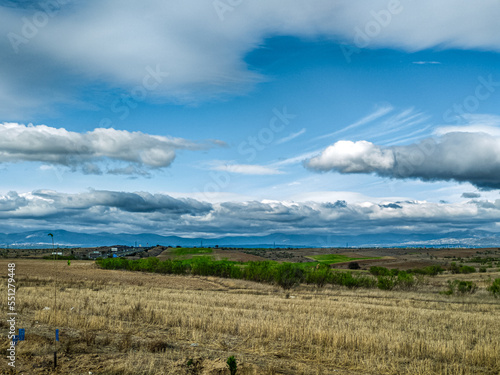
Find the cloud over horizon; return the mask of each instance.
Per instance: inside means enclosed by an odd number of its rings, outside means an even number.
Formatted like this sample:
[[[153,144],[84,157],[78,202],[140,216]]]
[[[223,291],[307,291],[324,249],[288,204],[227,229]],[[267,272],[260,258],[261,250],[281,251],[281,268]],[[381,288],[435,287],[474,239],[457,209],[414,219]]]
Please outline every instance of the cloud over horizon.
[[[96,230],[118,233],[154,233],[164,235],[196,236],[217,237],[231,235],[237,236],[264,235],[276,233],[332,235],[350,235],[354,233],[387,233],[389,227],[392,233],[408,233],[412,232],[445,233],[451,230],[489,230],[496,231],[495,222],[500,222],[500,199],[492,201],[478,200],[449,204],[415,201],[397,201],[349,203],[341,200],[330,202],[255,201],[210,203],[190,198],[174,198],[167,194],[157,193],[92,190],[82,193],[64,193],[46,190],[38,190],[28,193],[10,192],[0,197],[0,219],[9,219],[4,228],[12,231],[53,228],[77,231]]]

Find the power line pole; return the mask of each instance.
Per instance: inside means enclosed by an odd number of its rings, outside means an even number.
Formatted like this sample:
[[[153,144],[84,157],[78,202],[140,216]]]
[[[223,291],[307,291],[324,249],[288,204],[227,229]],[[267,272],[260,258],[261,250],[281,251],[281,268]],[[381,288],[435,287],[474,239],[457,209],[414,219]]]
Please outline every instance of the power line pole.
[[[57,286],[57,279],[56,258],[56,253],[54,249],[54,243],[53,234],[49,232],[48,236],[50,236],[52,240],[52,246],[54,258],[54,309],[53,307],[54,315],[54,321],[56,324],[57,317],[56,313],[57,289],[56,284]],[[54,368],[58,367],[57,366],[57,351],[56,334],[54,334]]]

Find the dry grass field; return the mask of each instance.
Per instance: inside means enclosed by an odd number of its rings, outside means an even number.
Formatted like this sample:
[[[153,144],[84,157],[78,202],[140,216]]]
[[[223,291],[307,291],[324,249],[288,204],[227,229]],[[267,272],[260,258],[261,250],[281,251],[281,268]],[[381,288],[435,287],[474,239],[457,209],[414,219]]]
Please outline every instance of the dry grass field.
[[[2,322],[0,327],[2,352],[7,352],[7,263],[16,262],[16,269],[18,328],[26,328],[26,340],[18,345],[15,371],[9,370],[5,354],[0,362],[1,374],[124,374],[230,374],[224,361],[233,354],[238,362],[238,375],[253,374],[454,374],[500,374],[500,300],[493,298],[484,289],[486,278],[485,274],[463,275],[442,275],[428,279],[414,291],[384,291],[376,289],[349,289],[331,286],[318,290],[311,286],[303,285],[291,291],[289,298],[277,287],[238,280],[175,276],[99,269],[91,261],[73,261],[69,267],[65,261],[57,261],[57,307],[54,311],[54,262],[41,260],[0,260]],[[439,295],[449,277],[476,281],[480,288],[476,294],[464,297]],[[52,371],[54,330],[60,328],[60,341],[57,347],[59,362],[58,370]],[[499,272],[488,272],[489,276],[500,277]]]

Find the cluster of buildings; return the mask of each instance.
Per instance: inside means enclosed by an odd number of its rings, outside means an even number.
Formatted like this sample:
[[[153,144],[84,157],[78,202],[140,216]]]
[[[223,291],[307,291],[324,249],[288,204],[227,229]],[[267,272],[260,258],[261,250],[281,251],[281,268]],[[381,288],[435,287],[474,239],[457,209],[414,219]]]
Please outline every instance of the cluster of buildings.
[[[113,247],[103,247],[96,250],[90,251],[87,255],[88,259],[106,258],[123,257],[132,255],[143,252],[148,248],[139,247],[119,246],[115,246]]]

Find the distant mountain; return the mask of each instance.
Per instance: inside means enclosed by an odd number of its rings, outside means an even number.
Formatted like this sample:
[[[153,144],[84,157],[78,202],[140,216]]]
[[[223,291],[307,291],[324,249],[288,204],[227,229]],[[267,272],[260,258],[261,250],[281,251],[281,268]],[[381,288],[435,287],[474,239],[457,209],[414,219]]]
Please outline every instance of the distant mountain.
[[[273,234],[265,236],[233,237],[225,237],[214,239],[192,238],[186,238],[175,236],[163,236],[155,234],[116,234],[103,232],[94,234],[70,232],[63,230],[52,231],[56,247],[86,247],[120,245],[137,246],[153,246],[158,244],[166,246],[202,246],[246,247],[351,247],[386,247],[390,246],[403,247],[420,247],[424,246],[433,247],[449,246],[472,247],[500,247],[500,238],[498,234],[482,231],[456,231],[445,234],[421,233],[406,234],[384,233],[386,234],[336,235],[325,236],[317,235],[303,235]],[[53,245],[47,231],[30,231],[20,233],[0,234],[0,247],[14,247],[49,248]]]

